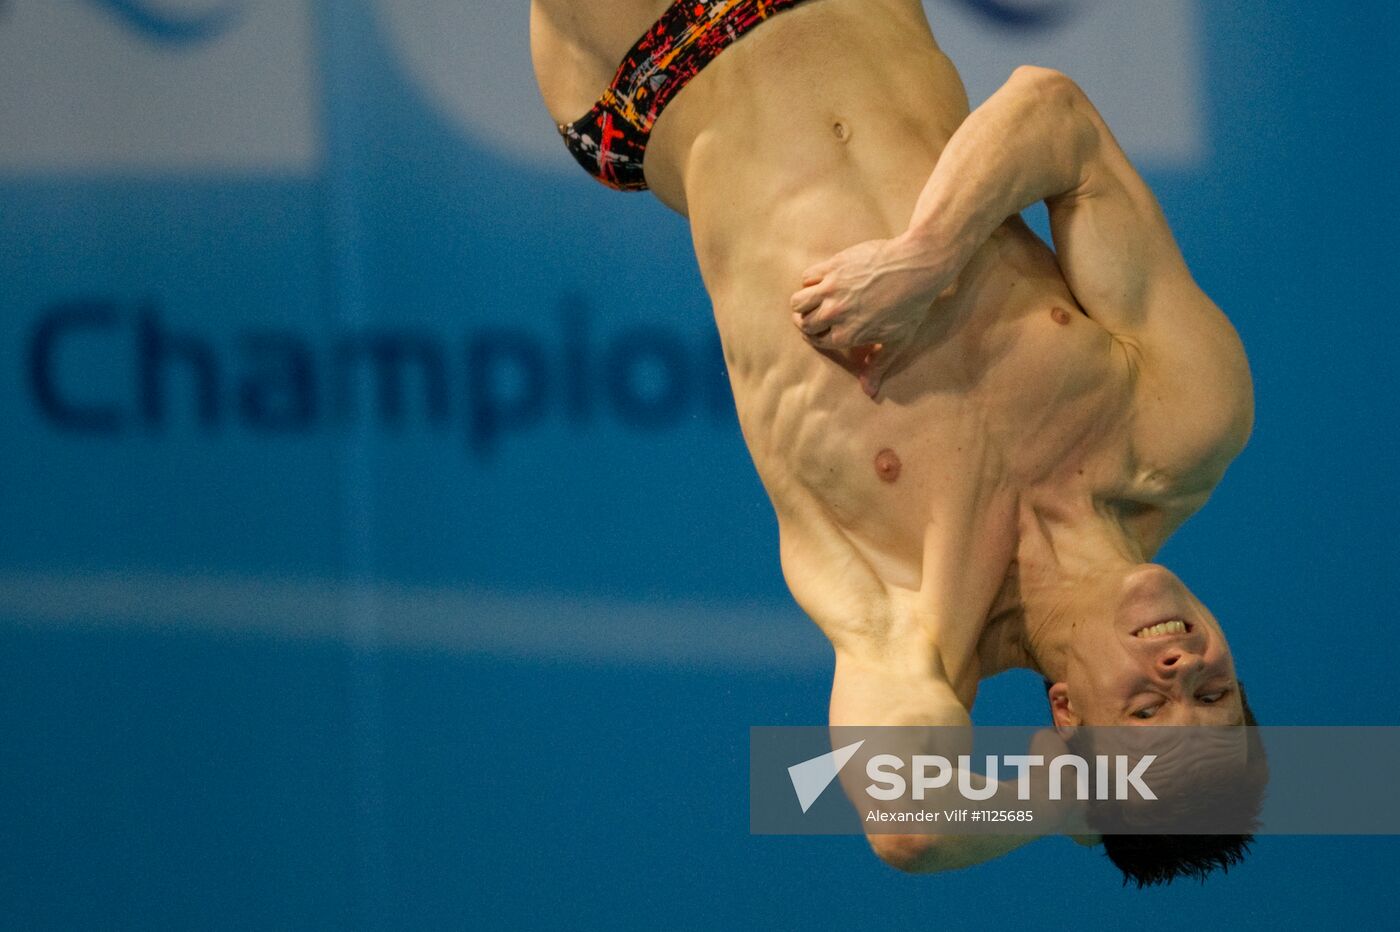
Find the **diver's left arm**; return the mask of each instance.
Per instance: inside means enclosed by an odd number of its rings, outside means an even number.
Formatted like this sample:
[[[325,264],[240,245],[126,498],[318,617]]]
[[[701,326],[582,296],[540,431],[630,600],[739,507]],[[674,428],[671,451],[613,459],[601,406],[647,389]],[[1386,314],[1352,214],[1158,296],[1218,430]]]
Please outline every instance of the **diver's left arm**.
[[[933,300],[952,284],[971,257],[1006,219],[1039,200],[1047,202],[1057,257],[1070,288],[1086,313],[1115,337],[1137,373],[1153,383],[1143,397],[1168,398],[1173,405],[1206,405],[1228,423],[1213,426],[1239,442],[1224,445],[1238,450],[1252,423],[1252,390],[1242,348],[1231,324],[1194,282],[1158,204],[1083,91],[1063,74],[1025,66],[966,120],[950,140],[917,201],[907,230],[892,239],[863,242],[809,269],[793,301],[795,321],[816,345],[839,350],[876,343],[884,345],[861,380],[871,395],[929,316]]]
[[[861,242],[805,270],[801,290],[792,296],[794,322],[820,349],[841,350],[881,343],[885,364],[930,316],[930,307],[997,228],[1009,217],[1037,201],[1068,193],[1081,186],[1095,143],[1093,127],[1075,108],[1068,79],[1045,69],[1024,67],[964,121],[950,139],[916,201],[907,229],[893,238]],[[865,386],[872,395],[878,385]]]

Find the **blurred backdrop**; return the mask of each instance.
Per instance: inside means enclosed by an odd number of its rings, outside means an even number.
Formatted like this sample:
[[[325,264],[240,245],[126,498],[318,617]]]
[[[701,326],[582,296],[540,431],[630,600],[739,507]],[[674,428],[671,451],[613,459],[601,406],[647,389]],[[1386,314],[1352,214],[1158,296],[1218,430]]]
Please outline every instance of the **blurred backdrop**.
[[[1384,918],[1400,856],[1394,840],[1265,839],[1246,866],[1201,888],[1125,892],[1102,855],[1053,839],[966,874],[908,879],[879,865],[859,838],[765,838],[747,834],[747,727],[824,722],[831,658],[823,640],[787,599],[778,568],[775,521],[742,445],[685,223],[648,197],[610,193],[574,168],[536,96],[528,55],[526,3],[494,0],[0,0],[0,783],[0,914],[9,928],[596,927],[998,925],[1080,915],[1091,926],[1169,911],[1247,929]],[[1257,432],[1215,497],[1162,554],[1222,618],[1263,724],[1392,723],[1395,667],[1396,361],[1396,5],[1378,1],[1331,5],[1293,0],[927,0],[930,22],[979,101],[1023,61],[1062,68],[1086,86],[1158,192],[1195,274],[1241,330],[1257,377]],[[990,682],[976,710],[985,723],[1036,723],[1047,717],[1034,676]]]

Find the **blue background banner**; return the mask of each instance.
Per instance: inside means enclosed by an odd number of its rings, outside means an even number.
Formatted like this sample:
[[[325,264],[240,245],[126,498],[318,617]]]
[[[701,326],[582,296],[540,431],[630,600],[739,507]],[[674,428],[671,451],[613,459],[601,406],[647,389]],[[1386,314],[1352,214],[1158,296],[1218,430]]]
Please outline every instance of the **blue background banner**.
[[[1202,887],[1126,892],[1103,856],[1052,838],[969,873],[908,879],[881,866],[856,838],[751,838],[746,807],[748,726],[824,722],[831,660],[823,639],[788,600],[778,567],[775,520],[742,444],[685,223],[648,197],[613,195],[571,167],[529,82],[525,4],[202,0],[0,1],[0,527],[0,911],[15,927],[424,927],[1009,924],[1059,903],[1093,926],[1170,908],[1241,928],[1387,918],[1400,849],[1393,840],[1267,838],[1243,867]],[[1080,77],[1096,98],[1150,77],[1156,89],[1104,108],[1159,194],[1196,277],[1239,326],[1255,372],[1259,418],[1252,442],[1208,505],[1162,554],[1222,618],[1263,724],[1394,724],[1384,691],[1395,670],[1396,317],[1389,276],[1395,269],[1397,13],[1393,3],[1069,3],[929,1],[931,21],[978,96],[997,69],[979,49],[1004,46]],[[1047,718],[1034,676],[991,681],[977,707],[980,722],[1027,724]]]

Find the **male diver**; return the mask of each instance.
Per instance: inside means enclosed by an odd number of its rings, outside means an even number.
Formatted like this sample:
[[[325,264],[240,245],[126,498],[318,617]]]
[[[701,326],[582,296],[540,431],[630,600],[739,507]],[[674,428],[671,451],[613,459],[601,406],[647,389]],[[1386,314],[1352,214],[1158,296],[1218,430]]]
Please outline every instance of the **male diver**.
[[[1220,623],[1175,575],[1150,561],[1169,536],[1205,502],[1252,430],[1251,374],[1234,328],[1192,279],[1159,206],[1084,93],[1061,73],[1025,66],[973,113],[956,70],[936,44],[920,0],[532,0],[532,47],[541,93],[571,154],[595,178],[618,190],[647,190],[689,220],[702,277],[713,303],[743,434],[779,519],[781,567],[794,598],[831,640],[836,658],[829,717],[833,725],[967,725],[980,679],[1020,666],[1044,675],[1054,724],[1242,724],[1251,720]],[[1248,837],[1232,835],[1105,845],[1127,877],[1149,883],[1235,863]],[[975,864],[1026,842],[1027,838],[870,834],[877,855],[904,871],[933,871]],[[1049,210],[1053,252],[1020,220],[1019,211],[1042,200]]]

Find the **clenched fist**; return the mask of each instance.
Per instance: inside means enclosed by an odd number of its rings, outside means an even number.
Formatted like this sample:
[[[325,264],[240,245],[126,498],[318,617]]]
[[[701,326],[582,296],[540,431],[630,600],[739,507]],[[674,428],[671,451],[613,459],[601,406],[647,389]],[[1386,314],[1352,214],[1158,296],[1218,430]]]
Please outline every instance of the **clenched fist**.
[[[874,398],[882,382],[904,360],[920,329],[928,322],[933,302],[953,286],[960,265],[951,256],[907,236],[863,242],[849,248],[804,271],[801,288],[791,298],[794,323],[815,348],[850,354],[864,390]]]

